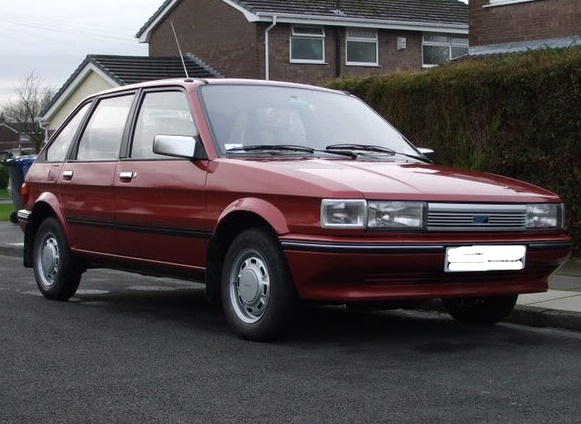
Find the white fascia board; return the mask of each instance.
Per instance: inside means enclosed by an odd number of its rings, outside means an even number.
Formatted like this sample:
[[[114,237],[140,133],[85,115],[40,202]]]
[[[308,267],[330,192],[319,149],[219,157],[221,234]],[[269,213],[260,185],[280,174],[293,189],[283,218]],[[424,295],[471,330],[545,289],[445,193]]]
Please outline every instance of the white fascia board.
[[[259,22],[272,22],[272,19],[276,16],[277,23],[330,26],[358,27],[367,28],[410,31],[447,33],[452,34],[460,34],[467,35],[469,29],[468,24],[456,24],[433,22],[412,22],[392,20],[377,20],[360,18],[328,17],[313,15],[279,14],[264,13],[258,12]]]
[[[141,43],[148,43],[150,40],[152,30],[162,21],[163,21],[179,0],[173,0],[166,5],[166,6],[157,16],[145,29],[142,34],[137,40]]]
[[[256,14],[252,13],[238,4],[233,1],[229,0],[221,0],[225,3],[234,8],[243,14],[246,19],[250,22],[255,22],[260,20],[259,16]]]
[[[113,79],[99,68],[92,63],[88,63],[68,85],[64,91],[45,114],[38,117],[47,122],[49,122],[55,112],[59,110],[62,104],[66,102],[70,97],[74,93],[92,71],[102,78],[113,87],[118,87],[119,83]]]

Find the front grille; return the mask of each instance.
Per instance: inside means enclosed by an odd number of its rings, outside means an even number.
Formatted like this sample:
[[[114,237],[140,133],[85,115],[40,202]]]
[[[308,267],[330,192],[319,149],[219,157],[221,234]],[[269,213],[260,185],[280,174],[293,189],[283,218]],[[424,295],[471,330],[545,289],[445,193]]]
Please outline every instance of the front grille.
[[[526,205],[457,204],[435,203],[428,204],[428,212],[427,231],[520,231],[525,229],[526,225]]]

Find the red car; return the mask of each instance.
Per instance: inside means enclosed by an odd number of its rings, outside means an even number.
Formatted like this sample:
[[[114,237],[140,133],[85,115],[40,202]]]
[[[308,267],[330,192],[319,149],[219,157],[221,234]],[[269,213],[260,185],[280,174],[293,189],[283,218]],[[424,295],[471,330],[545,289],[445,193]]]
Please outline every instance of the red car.
[[[108,267],[148,274],[180,277],[205,282],[209,299],[222,303],[227,322],[238,335],[253,340],[270,340],[281,333],[302,300],[343,303],[351,307],[403,307],[426,299],[440,298],[451,316],[466,323],[491,324],[503,319],[514,307],[518,294],[546,291],[548,275],[569,257],[572,243],[564,231],[564,210],[560,197],[540,188],[505,177],[446,168],[434,164],[372,109],[348,93],[295,84],[229,79],[201,80],[186,79],[157,81],[110,90],[86,98],[56,132],[28,172],[23,190],[26,208],[17,213],[25,234],[24,265],[33,268],[39,289],[48,299],[65,300],[74,295],[84,270],[94,267]]]

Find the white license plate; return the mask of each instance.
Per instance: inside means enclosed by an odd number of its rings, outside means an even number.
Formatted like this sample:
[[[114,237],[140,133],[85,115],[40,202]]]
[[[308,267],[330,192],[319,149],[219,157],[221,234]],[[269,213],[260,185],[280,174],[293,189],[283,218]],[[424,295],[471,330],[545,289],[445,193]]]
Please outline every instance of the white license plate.
[[[472,246],[448,247],[446,250],[445,272],[493,271],[518,270],[524,269],[525,264],[526,246],[520,245],[476,245]]]

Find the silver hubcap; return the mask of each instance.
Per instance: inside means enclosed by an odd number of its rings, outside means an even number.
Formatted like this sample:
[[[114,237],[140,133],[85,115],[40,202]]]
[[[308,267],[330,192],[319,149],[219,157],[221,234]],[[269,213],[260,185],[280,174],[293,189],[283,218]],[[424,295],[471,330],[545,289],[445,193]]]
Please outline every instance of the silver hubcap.
[[[39,261],[39,270],[42,277],[43,286],[49,287],[54,284],[59,269],[60,263],[59,247],[56,238],[51,235],[47,235],[42,244],[38,261]]]
[[[230,276],[230,298],[234,311],[241,320],[247,323],[255,323],[261,318],[265,311],[269,301],[270,293],[270,278],[265,261],[255,252],[247,252],[240,255],[235,263]]]

